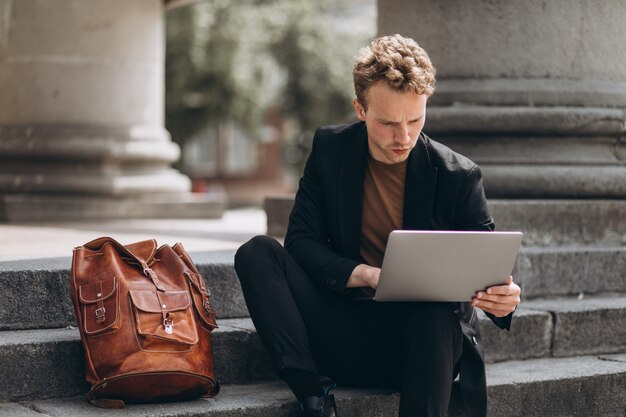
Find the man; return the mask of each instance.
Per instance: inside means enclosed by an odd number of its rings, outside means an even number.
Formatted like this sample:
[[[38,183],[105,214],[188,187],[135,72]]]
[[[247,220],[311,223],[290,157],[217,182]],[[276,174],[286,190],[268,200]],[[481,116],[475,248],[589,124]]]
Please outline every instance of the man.
[[[399,416],[446,416],[452,383],[459,371],[463,399],[468,416],[486,416],[486,388],[482,349],[474,306],[483,309],[498,327],[509,329],[513,312],[520,301],[520,288],[509,279],[508,284],[477,293],[470,303],[380,303],[362,300],[362,294],[376,290],[389,231],[396,229],[493,230],[495,226],[488,211],[479,168],[472,161],[429,139],[421,130],[425,122],[427,98],[434,92],[435,71],[427,55],[413,40],[397,35],[376,39],[359,54],[353,73],[356,96],[353,104],[360,123],[317,129],[311,150],[290,217],[284,248],[270,237],[256,237],[241,247],[235,257],[235,265],[252,320],[279,373],[299,399],[301,416],[337,416],[333,397],[321,388],[318,375],[327,375],[338,383],[355,386],[390,387],[401,390]]]

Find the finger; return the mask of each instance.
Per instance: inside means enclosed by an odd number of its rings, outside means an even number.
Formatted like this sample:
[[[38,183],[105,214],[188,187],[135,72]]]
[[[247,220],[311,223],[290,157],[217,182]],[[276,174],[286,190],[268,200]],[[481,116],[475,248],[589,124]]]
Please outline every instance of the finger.
[[[501,295],[487,294],[483,292],[479,292],[476,297],[479,300],[484,300],[502,304],[511,304],[516,305],[520,303],[520,297],[517,295]]]
[[[509,284],[505,285],[489,287],[486,291],[487,294],[504,295],[515,295],[520,293],[520,289],[518,285],[514,284]]]
[[[519,302],[521,294],[513,292],[512,294],[500,295],[502,294],[490,294],[486,292],[481,291],[476,293],[475,298],[482,300],[488,300],[496,302],[507,303]]]
[[[510,290],[511,288],[515,288],[519,289],[519,286],[513,282],[512,277],[513,276],[509,276],[507,280],[507,283],[502,285],[497,285],[487,288],[486,292],[487,291],[491,293],[491,291],[499,291]]]
[[[484,310],[493,314],[505,315],[515,310],[516,306],[515,305],[507,304],[494,303],[473,299],[471,304],[475,307],[480,308]]]
[[[485,292],[486,294],[503,295],[509,295],[512,293],[513,289],[510,285],[503,285],[499,286],[494,286],[487,288]]]
[[[473,299],[475,300],[471,303],[475,306],[484,309],[486,308],[495,310],[510,311],[514,311],[516,304],[510,303],[500,303],[484,300]]]

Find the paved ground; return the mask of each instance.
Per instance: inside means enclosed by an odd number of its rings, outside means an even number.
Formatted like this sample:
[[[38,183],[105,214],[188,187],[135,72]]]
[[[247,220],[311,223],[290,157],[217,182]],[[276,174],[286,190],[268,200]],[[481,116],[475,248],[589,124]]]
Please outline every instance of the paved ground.
[[[230,250],[235,249],[252,236],[266,232],[266,217],[263,210],[250,208],[227,211],[221,219],[137,219],[90,222],[53,222],[30,224],[0,224],[0,261],[64,257],[71,257],[73,247],[81,245],[93,239],[103,236],[113,237],[121,243],[126,244],[155,237],[159,244],[182,242],[188,252],[200,252]]]

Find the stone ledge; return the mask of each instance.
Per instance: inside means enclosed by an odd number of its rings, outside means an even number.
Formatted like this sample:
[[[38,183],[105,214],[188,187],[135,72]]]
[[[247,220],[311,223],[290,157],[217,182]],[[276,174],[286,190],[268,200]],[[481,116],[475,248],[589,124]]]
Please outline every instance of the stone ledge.
[[[570,356],[579,354],[614,353],[626,351],[626,297],[604,298],[585,298],[581,300],[564,299],[548,300],[532,300],[524,303],[524,308],[528,310],[549,311],[556,316],[554,327],[554,338],[552,346],[552,356]]]
[[[530,299],[539,297],[586,294],[599,294],[611,292],[626,293],[626,248],[614,247],[603,248],[587,246],[588,247],[524,248],[518,257],[514,278],[522,285],[524,298]],[[46,260],[0,262],[0,286],[4,289],[0,293],[0,330],[10,330],[59,327],[75,324],[74,313],[69,294],[69,257]],[[238,279],[233,266],[234,249],[215,252],[195,253],[191,254],[212,293],[212,302],[220,318],[233,318],[249,316]]]
[[[295,195],[277,195],[273,196],[269,196],[265,198],[263,207],[267,218],[267,235],[278,237],[283,237],[286,235],[289,218],[289,216],[293,208]]]
[[[76,324],[70,296],[70,257],[49,259],[5,262],[0,263],[0,324],[0,330],[10,330],[55,327],[63,327]],[[191,253],[192,257],[212,293],[212,303],[221,318],[246,317],[248,313],[238,280],[233,267],[234,251],[226,250],[206,253]]]
[[[480,331],[483,338],[485,351],[485,359],[487,363],[509,360],[519,360],[544,357],[550,356],[553,330],[552,315],[546,311],[534,311],[520,307],[515,314],[510,331],[503,330],[494,325],[490,319],[486,317],[481,310],[479,314],[479,320]]]
[[[566,199],[611,199],[622,200],[626,199],[626,166],[621,162],[611,165],[571,164],[521,164],[503,163],[491,164],[485,163],[471,153],[467,156],[481,165],[484,181],[485,195],[490,198]]]
[[[83,351],[78,330],[74,328],[10,331],[1,332],[0,349],[0,375],[6,375],[0,382],[0,402],[35,398],[46,398],[58,396],[68,396],[86,393],[89,387],[85,381]],[[213,332],[212,342],[217,376],[221,383],[243,383],[253,380],[275,378],[269,359],[249,319],[245,320],[219,320],[220,328]]]
[[[68,194],[49,195],[27,194],[0,194],[0,222],[28,222],[54,220],[59,221],[72,221],[106,219],[150,218],[220,218],[227,206],[226,198],[222,195],[199,195],[183,192],[175,192],[168,196],[167,194],[150,195],[150,188],[144,188],[140,191],[149,193],[142,196],[88,196]]]
[[[162,127],[150,125],[121,127],[86,125],[0,125],[0,154],[5,161],[11,161],[20,158],[58,160],[66,163],[70,161],[92,162],[115,159],[117,162],[126,161],[134,163],[147,161],[165,163],[174,163],[180,158],[180,146],[170,140],[170,133]]]
[[[497,230],[520,230],[524,232],[524,245],[530,246],[577,245],[626,245],[626,200],[515,200],[489,199],[488,204],[496,223]],[[264,206],[267,216],[268,234],[279,237],[285,235],[289,216],[294,202],[294,195],[279,195],[266,198]]]
[[[549,358],[525,361],[505,362],[487,366],[488,393],[490,401],[490,415],[499,416],[587,416],[622,417],[626,406],[626,392],[623,388],[626,384],[626,363],[608,358],[586,356],[567,358]],[[501,401],[491,401],[495,397],[499,397]],[[625,355],[617,355],[615,359],[620,359]]]
[[[489,199],[488,203],[492,215],[495,219],[497,230],[520,230],[524,232],[524,245],[529,246],[582,245],[618,245],[626,245],[626,200],[503,200]]]
[[[590,294],[614,292],[626,292],[626,263],[626,246],[622,247],[610,246],[606,247],[588,246],[560,246],[558,247],[524,247],[519,253],[513,275],[522,286],[524,295],[529,298],[538,297],[576,295],[581,293]]]
[[[475,79],[468,78],[458,79],[449,79],[437,80],[437,93],[429,99],[429,106],[451,106],[455,104],[462,104],[496,106],[522,106],[611,107],[626,108],[626,83],[617,81],[549,79],[499,78]]]
[[[435,139],[443,135],[458,134],[496,134],[505,135],[509,134],[518,135],[522,132],[526,135],[569,135],[573,132],[581,136],[608,135],[620,136],[625,130],[624,123],[626,116],[623,110],[600,107],[576,107],[554,106],[537,107],[533,106],[492,106],[466,105],[430,106],[428,110],[428,117],[424,130]]]
[[[88,388],[84,381],[82,351],[78,329],[46,329],[36,330],[4,331],[0,343],[0,373],[9,376],[0,382],[0,400],[13,400],[73,395],[85,392]],[[554,344],[559,356],[598,353],[620,352],[626,349],[620,336],[607,337],[604,343],[596,346],[592,338],[585,344],[578,344],[569,351],[563,349],[560,344],[570,336],[577,341],[577,328],[567,325],[557,332],[553,332],[553,321],[550,313],[540,310],[540,303],[528,303],[530,308],[520,308],[516,315],[510,332],[498,329],[484,316],[480,316],[480,326],[483,337],[487,362],[494,362],[546,357],[550,357],[553,333],[559,342]],[[218,319],[219,329],[213,332],[213,345],[217,376],[224,383],[242,383],[254,380],[276,378],[272,366],[250,319]],[[608,335],[612,333],[619,334],[623,329],[621,318],[626,317],[626,297],[613,299],[602,298],[594,301],[595,305],[614,305],[611,314],[617,318],[610,321],[605,320],[606,310],[595,311],[591,304],[586,307],[588,314],[582,318],[569,312],[580,308],[566,306],[576,304],[575,300],[546,302],[547,307],[555,309],[555,305],[560,306],[560,312],[556,312],[556,322],[570,323],[581,320],[580,326],[584,329],[605,326],[599,333]],[[36,375],[48,375],[46,379],[37,378]]]
[[[603,359],[588,356],[562,359],[543,359],[502,363],[487,366],[488,395],[490,416],[527,417],[559,417],[564,415],[622,417],[626,402],[626,392],[622,389],[626,382],[626,363],[621,360],[622,355]],[[296,408],[296,403],[285,384],[279,381],[242,385],[224,385],[220,394],[215,398],[176,403],[127,406],[123,413],[128,417],[253,417],[268,416],[285,417]],[[338,401],[338,409],[342,416],[351,417],[396,416],[399,395],[388,390],[372,389],[350,389],[339,387],[334,392]],[[75,397],[26,402],[20,405],[13,403],[0,403],[0,416],[16,416],[33,417],[32,410],[50,417],[109,417],[112,411],[95,408],[81,398]],[[459,417],[463,415],[458,391],[455,385],[448,417]]]

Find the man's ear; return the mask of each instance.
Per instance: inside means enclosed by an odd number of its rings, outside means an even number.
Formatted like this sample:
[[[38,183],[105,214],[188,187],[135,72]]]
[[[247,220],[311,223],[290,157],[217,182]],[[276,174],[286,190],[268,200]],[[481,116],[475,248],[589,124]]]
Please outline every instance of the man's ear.
[[[365,121],[365,110],[361,104],[358,99],[354,98],[352,102],[357,116],[359,120],[364,121]]]

